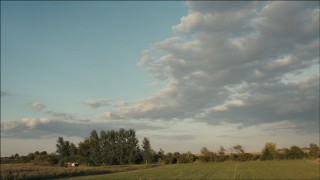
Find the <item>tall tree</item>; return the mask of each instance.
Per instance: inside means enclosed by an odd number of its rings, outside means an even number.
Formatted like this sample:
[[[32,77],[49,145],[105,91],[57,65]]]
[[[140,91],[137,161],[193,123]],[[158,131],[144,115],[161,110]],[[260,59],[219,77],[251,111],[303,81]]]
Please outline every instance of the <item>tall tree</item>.
[[[152,157],[152,152],[153,150],[151,148],[150,140],[146,137],[145,136],[142,142],[142,149],[143,159],[146,164],[148,164],[148,161],[150,161]]]
[[[123,128],[119,129],[119,130],[117,134],[117,143],[116,150],[117,158],[120,164],[122,164],[126,163],[126,151],[127,149],[126,134],[127,136],[126,131]]]
[[[72,156],[76,156],[77,154],[78,149],[74,143],[71,143],[69,149],[70,147],[70,155]]]
[[[82,156],[83,157],[89,158],[90,154],[90,141],[87,137],[86,139],[78,144],[78,155]]]
[[[129,164],[131,164],[135,162],[138,158],[139,154],[139,142],[137,138],[136,139],[136,134],[134,129],[129,129],[126,133],[126,145],[127,143],[126,149],[127,159]]]
[[[56,151],[59,155],[63,157],[66,156],[66,157],[70,156],[69,141],[64,141],[63,137],[58,137],[56,146],[57,150]]]
[[[99,138],[98,134],[96,130],[92,130],[90,134],[89,141],[90,139],[90,159],[95,165],[99,165],[101,164],[100,147]]]

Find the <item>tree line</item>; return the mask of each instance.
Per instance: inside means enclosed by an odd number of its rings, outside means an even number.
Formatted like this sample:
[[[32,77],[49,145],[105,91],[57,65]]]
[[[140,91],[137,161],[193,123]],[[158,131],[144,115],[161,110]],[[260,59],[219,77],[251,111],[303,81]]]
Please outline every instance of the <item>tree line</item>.
[[[99,133],[95,130],[91,131],[90,136],[86,138],[77,145],[64,140],[63,137],[59,137],[56,145],[57,149],[56,151],[61,157],[60,163],[67,161],[76,161],[82,164],[99,166],[97,165],[108,165],[131,164],[137,164],[142,163],[143,160],[148,161],[148,158],[150,158],[151,148],[149,139],[145,137],[142,143],[143,144],[142,149],[139,146],[139,142],[136,136],[135,130],[131,129],[127,130],[123,129],[119,129],[118,131],[112,130],[105,131],[103,130]]]
[[[85,138],[77,145],[64,139],[63,137],[58,137],[56,145],[56,153],[52,153],[48,154],[46,151],[30,153],[26,156],[20,156],[16,154],[8,158],[1,158],[1,163],[11,162],[28,162],[32,161],[36,163],[44,163],[52,165],[60,164],[58,165],[63,166],[68,162],[75,162],[84,165],[92,166],[109,165],[138,164],[151,164],[155,163],[162,164],[191,163],[195,161],[208,162],[222,162],[227,160],[236,161],[247,161],[283,159],[320,158],[320,150],[318,145],[311,143],[310,147],[302,149],[297,146],[291,146],[290,148],[278,149],[276,148],[276,144],[271,142],[266,143],[261,153],[249,153],[240,145],[233,146],[227,154],[225,147],[221,146],[216,152],[212,151],[206,147],[202,147],[200,150],[201,154],[195,155],[190,152],[182,153],[177,152],[171,153],[172,152],[165,153],[161,148],[159,151],[155,151],[151,146],[150,138],[144,137],[140,146],[134,129],[120,129],[118,130],[110,130],[106,131],[102,130],[98,133],[96,130],[92,130],[89,137]]]

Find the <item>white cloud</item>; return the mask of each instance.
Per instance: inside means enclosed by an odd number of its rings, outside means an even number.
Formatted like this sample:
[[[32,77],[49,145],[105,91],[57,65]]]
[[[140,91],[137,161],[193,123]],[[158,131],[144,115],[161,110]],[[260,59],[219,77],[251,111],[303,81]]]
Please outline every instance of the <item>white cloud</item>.
[[[170,120],[191,118],[211,124],[218,124],[224,122],[248,125],[279,122],[285,119],[289,121],[297,121],[312,123],[319,120],[319,81],[314,79],[319,78],[319,70],[314,75],[310,73],[309,68],[319,64],[319,8],[316,2],[226,2],[208,1],[204,2],[192,1],[187,3],[190,8],[188,15],[181,18],[181,22],[172,29],[178,33],[173,37],[160,42],[156,43],[145,52],[144,56],[153,57],[148,59],[148,63],[144,63],[145,67],[156,80],[167,82],[166,86],[156,93],[132,103],[125,107],[119,107],[109,112],[107,119],[114,117],[122,119],[149,119],[153,120],[162,119]],[[288,83],[288,74],[293,74],[300,71],[305,72],[303,76],[308,80],[295,83]]]
[[[102,106],[106,106],[110,105],[110,100],[108,99],[95,99],[93,100],[87,100],[83,102],[84,104],[92,108],[98,108]]]
[[[37,112],[40,111],[46,107],[44,104],[38,102],[34,102],[30,104],[32,105],[31,106],[32,110]]]
[[[147,54],[143,55],[143,57],[141,59],[138,64],[140,65],[144,65],[148,62],[150,58],[148,54]]]
[[[1,129],[7,130],[10,129],[16,128],[18,126],[23,126],[29,128],[27,129],[32,129],[36,127],[36,126],[41,124],[45,124],[49,123],[49,119],[47,118],[24,118],[20,120],[17,120],[5,121],[1,123]]]

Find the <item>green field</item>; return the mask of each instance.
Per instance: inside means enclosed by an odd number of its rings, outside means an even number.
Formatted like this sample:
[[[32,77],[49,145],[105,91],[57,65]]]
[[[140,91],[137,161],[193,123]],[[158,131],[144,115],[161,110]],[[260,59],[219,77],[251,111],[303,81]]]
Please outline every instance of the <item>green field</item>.
[[[184,164],[166,165],[164,166],[141,170],[136,170],[132,171],[115,173],[105,175],[83,176],[85,177],[68,178],[71,179],[319,179],[320,177],[319,173],[320,169],[318,161],[296,160],[283,160],[281,161],[262,161],[234,162],[212,163],[202,163]]]
[[[30,163],[18,164],[1,164],[1,179],[47,179],[66,178],[70,180],[85,179],[167,179],[320,179],[320,167],[319,160],[278,160],[273,161],[251,161],[241,162],[229,161],[221,163],[204,163],[198,162],[187,164],[164,165],[162,166],[151,165],[147,166],[142,164],[138,165],[109,166],[87,167],[83,166],[77,167],[60,167],[36,165]]]
[[[136,165],[129,165],[109,166],[105,166],[89,167],[85,166],[73,167],[62,167],[43,165],[36,165],[32,163],[23,163],[19,164],[1,164],[1,175],[0,180],[13,179],[28,179],[32,180],[37,179],[50,179],[66,177],[76,177],[90,175],[104,174],[115,173],[140,169],[152,168],[154,166]]]

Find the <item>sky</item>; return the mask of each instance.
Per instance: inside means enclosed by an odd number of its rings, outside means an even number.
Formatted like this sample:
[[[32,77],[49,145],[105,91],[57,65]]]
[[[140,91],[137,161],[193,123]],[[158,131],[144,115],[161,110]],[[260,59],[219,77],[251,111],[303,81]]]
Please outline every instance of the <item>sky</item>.
[[[152,146],[156,151],[161,148],[166,152],[188,152],[198,153],[205,146],[216,152],[221,145],[228,149],[237,144],[242,145],[246,151],[255,152],[260,151],[266,142],[275,142],[278,148],[294,146],[306,147],[311,143],[319,143],[319,2],[315,1],[300,2],[268,1],[261,2],[249,1],[230,2],[216,1],[159,1],[153,2],[141,1],[133,2],[97,1],[57,1],[1,2],[1,156],[9,156],[16,153],[23,155],[37,151],[55,152],[56,139],[60,136],[76,144],[88,137],[91,130],[135,129],[140,143],[143,137],[149,137]]]

